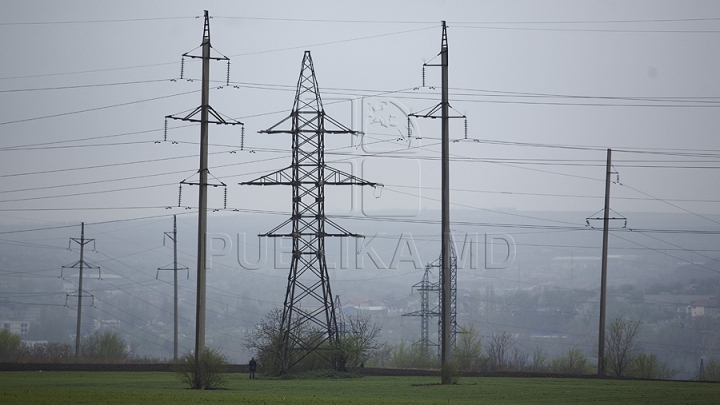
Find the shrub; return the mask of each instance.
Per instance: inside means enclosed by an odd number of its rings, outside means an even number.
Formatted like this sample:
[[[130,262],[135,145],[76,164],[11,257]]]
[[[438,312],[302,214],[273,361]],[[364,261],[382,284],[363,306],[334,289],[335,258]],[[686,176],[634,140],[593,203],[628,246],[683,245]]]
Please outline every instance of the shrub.
[[[224,387],[225,379],[225,374],[228,362],[226,356],[216,349],[205,348],[200,364],[197,362],[194,352],[190,351],[181,357],[177,365],[177,371],[181,380],[185,383],[192,389],[219,389]]]
[[[255,328],[246,333],[244,346],[254,352],[262,374],[272,376],[279,376],[290,371],[294,373],[331,368],[337,371],[346,371],[359,367],[369,356],[371,351],[383,347],[376,342],[381,328],[371,322],[369,317],[355,316],[346,316],[346,332],[334,340],[327,339],[327,332],[311,328],[309,323],[298,325],[291,331],[283,330],[283,311],[277,308],[268,313]],[[284,340],[284,334],[288,334],[288,340]]]
[[[713,381],[720,382],[720,362],[715,360],[711,360],[701,367],[700,372],[697,379],[704,381]]]
[[[457,338],[455,349],[453,353],[453,361],[455,366],[461,371],[472,371],[477,370],[482,362],[482,343],[481,338],[472,324],[468,327],[461,327],[460,331]]]
[[[22,357],[31,361],[46,361],[55,362],[74,357],[74,350],[70,344],[50,342],[51,343],[39,344],[35,344],[31,346],[25,345],[22,346]]]
[[[641,353],[634,358],[632,362],[628,367],[627,374],[633,377],[647,379],[656,379],[660,378],[660,366],[655,354],[646,355],[648,354]]]
[[[423,369],[432,368],[439,368],[439,363],[437,358],[433,353],[432,355],[430,349],[428,346],[421,344],[409,344],[404,339],[392,348],[392,356],[391,367],[400,368],[419,368]]]
[[[91,334],[82,339],[81,346],[81,356],[85,358],[94,359],[98,359],[106,361],[111,360],[121,360],[127,358],[128,354],[126,350],[126,344],[119,334],[115,332],[105,331],[103,334],[98,331]]]
[[[21,344],[21,340],[19,335],[11,333],[9,330],[4,329],[0,329],[0,360],[13,360],[20,354]]]
[[[576,347],[571,348],[573,349],[569,349],[567,353],[561,357],[553,359],[551,363],[551,371],[555,373],[564,374],[583,374],[592,372],[591,367],[588,363],[586,356]]]

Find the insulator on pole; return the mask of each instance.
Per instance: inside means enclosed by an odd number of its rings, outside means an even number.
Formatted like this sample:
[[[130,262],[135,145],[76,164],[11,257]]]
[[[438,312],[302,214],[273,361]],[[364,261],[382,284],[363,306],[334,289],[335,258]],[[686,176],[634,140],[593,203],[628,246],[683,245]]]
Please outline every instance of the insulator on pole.
[[[407,119],[407,130],[408,136],[409,138],[412,134],[411,123],[410,116],[408,116]]]
[[[230,71],[230,61],[228,58],[227,63],[227,68],[226,85],[230,86],[229,85]]]
[[[182,182],[179,186],[179,190],[178,203],[178,207],[181,207],[182,191]]]
[[[244,149],[244,139],[245,135],[244,126],[243,124],[241,127],[241,142],[240,148],[242,152]]]
[[[227,186],[225,186],[224,189],[224,202],[223,209],[227,209]]]
[[[164,141],[167,141],[168,122],[167,118],[165,118],[165,119],[164,126]]]
[[[185,60],[184,55],[181,59],[181,66],[180,79],[183,79],[184,77],[184,62]]]
[[[422,69],[422,87],[425,87],[426,79],[425,81],[426,75],[425,68],[425,64],[423,64]]]
[[[464,120],[464,125],[465,139],[469,138],[468,137],[468,121],[466,116]]]

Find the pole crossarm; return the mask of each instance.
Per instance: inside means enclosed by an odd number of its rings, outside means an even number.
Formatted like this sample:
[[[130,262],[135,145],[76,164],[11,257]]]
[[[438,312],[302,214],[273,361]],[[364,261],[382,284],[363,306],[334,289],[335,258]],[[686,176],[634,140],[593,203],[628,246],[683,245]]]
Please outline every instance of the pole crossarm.
[[[428,113],[424,114],[420,114],[412,113],[408,114],[408,117],[423,118],[429,118],[434,119],[443,118],[443,116],[441,115],[433,115],[441,109],[442,105],[443,104],[438,104],[429,111]],[[468,118],[464,115],[458,115],[456,116],[448,116],[445,118],[461,118],[465,119]]]
[[[98,279],[101,279],[101,268],[98,266],[93,266],[89,264],[88,265],[88,261],[80,260],[71,265],[62,266],[61,269],[61,274],[60,278],[64,278],[63,277],[64,270],[69,269],[78,269],[82,266],[85,269],[98,269]]]
[[[210,106],[207,106],[207,110],[208,114],[215,118],[214,120],[210,119],[203,121],[201,117],[199,118],[195,118],[198,114],[202,115],[203,106],[199,106],[191,112],[185,116],[168,115],[164,118],[183,121],[200,123],[205,122],[212,124],[223,125],[245,125],[241,122],[230,118],[227,119],[224,117]]]

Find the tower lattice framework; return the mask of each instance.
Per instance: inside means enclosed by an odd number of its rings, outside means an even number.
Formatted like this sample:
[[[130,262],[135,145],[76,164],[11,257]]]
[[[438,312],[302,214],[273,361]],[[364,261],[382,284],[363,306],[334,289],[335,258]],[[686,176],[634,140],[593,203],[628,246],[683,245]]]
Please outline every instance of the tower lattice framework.
[[[262,236],[275,237],[287,237],[292,239],[292,255],[281,325],[283,369],[287,370],[307,355],[320,349],[327,342],[334,344],[338,335],[338,327],[325,256],[325,237],[363,237],[347,231],[326,217],[324,185],[378,185],[325,165],[325,134],[354,134],[355,132],[327,115],[323,108],[310,51],[305,51],[293,107],[289,116],[268,129],[259,132],[268,134],[287,133],[292,134],[292,165],[241,185],[292,185],[292,214],[290,218]],[[289,122],[291,129],[279,129]]]
[[[432,264],[426,264],[424,272],[421,281],[413,285],[413,288],[419,292],[420,298],[420,310],[404,314],[402,316],[415,316],[420,317],[421,323],[420,341],[416,342],[427,348],[439,345],[429,340],[429,328],[431,317],[440,317],[439,305],[430,308],[430,293],[439,293],[440,289],[439,283],[430,281],[431,271],[435,266]]]
[[[437,346],[440,352],[442,345],[442,319],[440,310],[442,303],[442,289],[440,286],[441,256],[433,262],[427,264],[421,281],[412,286],[419,292],[421,306],[420,310],[404,314],[402,316],[416,316],[421,318],[421,330],[420,339],[417,343],[421,344],[427,347]],[[457,326],[457,257],[454,243],[451,240],[450,247],[450,276],[451,281],[450,292],[450,328],[451,332],[450,337],[450,348],[454,351],[458,329]],[[431,341],[429,337],[429,331],[430,319],[437,317],[438,334],[437,343]],[[437,306],[430,308],[430,293],[438,293],[438,299]],[[438,278],[437,282],[431,281],[431,269],[438,268]]]

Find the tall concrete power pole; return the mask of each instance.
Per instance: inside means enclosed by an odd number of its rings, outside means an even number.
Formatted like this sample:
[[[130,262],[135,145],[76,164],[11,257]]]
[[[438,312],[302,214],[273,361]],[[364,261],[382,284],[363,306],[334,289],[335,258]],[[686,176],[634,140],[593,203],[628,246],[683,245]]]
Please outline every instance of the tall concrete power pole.
[[[441,60],[440,64],[426,64],[422,66],[436,66],[441,67],[441,79],[442,83],[441,96],[441,102],[427,113],[422,115],[409,113],[408,117],[435,118],[441,118],[441,244],[440,267],[440,288],[441,304],[440,313],[441,345],[440,352],[442,372],[442,383],[447,384],[451,383],[450,367],[449,363],[452,355],[455,332],[456,332],[452,307],[453,297],[453,288],[452,243],[450,231],[450,180],[449,147],[450,140],[449,129],[449,118],[467,118],[463,115],[454,117],[450,115],[449,95],[448,50],[447,29],[446,22],[442,20],[442,32],[440,56]],[[434,115],[440,110],[440,116]]]
[[[211,48],[210,35],[209,12],[204,10],[204,23],[201,55],[195,55],[188,53],[183,54],[183,57],[202,59],[202,77],[201,104],[187,116],[178,116],[170,115],[166,118],[200,123],[200,161],[198,173],[199,179],[198,183],[184,181],[180,184],[199,185],[198,206],[198,242],[197,265],[197,297],[196,302],[195,359],[197,364],[201,364],[205,345],[206,281],[206,262],[207,208],[207,191],[209,170],[208,165],[208,127],[209,123],[231,125],[242,125],[241,122],[224,118],[209,105],[210,75],[210,60],[217,60],[230,61],[226,56],[211,56]],[[196,377],[196,388],[203,389],[203,370],[200,369]]]

